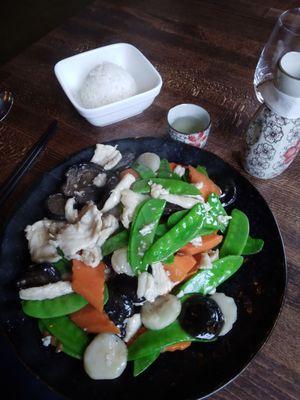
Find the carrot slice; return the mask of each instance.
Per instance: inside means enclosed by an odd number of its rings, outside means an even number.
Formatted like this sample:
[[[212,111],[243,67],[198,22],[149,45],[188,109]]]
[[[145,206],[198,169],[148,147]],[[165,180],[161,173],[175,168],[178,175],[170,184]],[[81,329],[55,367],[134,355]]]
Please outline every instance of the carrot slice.
[[[191,342],[187,341],[188,342],[183,342],[177,343],[173,345],[166,347],[163,352],[171,352],[179,350],[184,350],[190,346],[191,344]]]
[[[104,294],[104,284],[105,278],[104,273],[105,265],[101,262],[98,267],[94,268],[86,265],[82,262],[78,260],[72,260],[72,270],[73,274],[72,279],[72,287],[74,291],[82,296],[92,305],[98,310],[102,312],[103,308]]]
[[[201,193],[205,200],[207,200],[208,196],[212,193],[216,193],[214,194],[219,195],[221,194],[221,190],[212,180],[202,173],[198,171],[193,167],[189,165],[189,175],[191,183],[203,183],[203,187],[200,190]]]
[[[170,279],[174,282],[180,282],[185,279],[185,278],[190,270],[195,266],[196,262],[195,258],[191,255],[177,255],[179,254],[175,255],[174,260],[172,264],[164,264],[164,268],[168,273]]]
[[[92,306],[88,304],[87,306],[76,312],[70,315],[70,318],[76,325],[90,333],[110,333],[119,334],[120,332],[119,328],[115,326],[113,322],[112,322],[104,311],[101,312]]]
[[[138,173],[133,169],[131,168],[127,168],[129,169],[126,169],[120,172],[120,175],[119,175],[121,179],[127,174],[129,173],[135,177],[137,180],[140,177]]]
[[[208,251],[212,249],[222,242],[223,236],[215,233],[214,233],[213,234],[204,236],[202,238],[202,244],[199,246],[195,246],[191,243],[189,243],[179,250],[182,252],[186,254],[193,255]]]

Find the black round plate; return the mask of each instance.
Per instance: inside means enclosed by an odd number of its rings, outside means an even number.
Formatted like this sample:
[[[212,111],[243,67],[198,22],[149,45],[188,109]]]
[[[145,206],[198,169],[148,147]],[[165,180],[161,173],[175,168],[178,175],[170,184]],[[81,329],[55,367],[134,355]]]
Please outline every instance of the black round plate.
[[[218,289],[235,298],[238,308],[238,320],[229,334],[210,344],[194,344],[184,352],[165,353],[141,376],[134,379],[131,362],[121,377],[113,381],[93,381],[85,374],[82,363],[63,354],[57,354],[51,349],[42,346],[36,320],[25,317],[21,310],[15,283],[16,279],[29,263],[29,259],[24,232],[25,226],[45,216],[44,201],[49,194],[55,192],[60,185],[66,168],[73,164],[90,160],[94,149],[88,148],[73,156],[43,176],[42,180],[32,188],[27,197],[20,202],[4,231],[1,247],[0,268],[0,281],[2,285],[0,293],[0,321],[1,327],[14,345],[22,361],[39,377],[56,391],[72,399],[122,400],[127,399],[194,399],[204,397],[217,390],[237,376],[245,367],[266,341],[277,319],[283,299],[286,281],[286,265],[282,240],[275,220],[265,201],[256,189],[234,169],[218,157],[208,152],[166,139],[142,138],[114,141],[109,144],[118,144],[119,151],[130,150],[137,155],[146,151],[156,152],[163,158],[183,164],[205,165],[210,176],[222,187],[236,187],[236,201],[229,206],[243,210],[249,216],[251,236],[265,239],[265,246],[260,254],[248,257],[239,272]]]

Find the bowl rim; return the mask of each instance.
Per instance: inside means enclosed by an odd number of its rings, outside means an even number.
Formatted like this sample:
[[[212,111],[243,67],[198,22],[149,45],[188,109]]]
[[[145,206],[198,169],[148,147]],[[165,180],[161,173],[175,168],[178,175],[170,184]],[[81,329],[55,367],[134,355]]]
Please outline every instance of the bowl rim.
[[[139,102],[140,99],[150,94],[154,97],[159,94],[163,81],[161,75],[153,65],[141,51],[136,47],[129,43],[123,42],[118,42],[88,50],[84,52],[75,54],[60,60],[54,65],[54,72],[64,92],[75,108],[81,113],[85,115],[92,115],[101,112],[128,102],[133,104],[134,103]],[[76,58],[85,57],[92,52],[96,52],[105,48],[119,47],[121,46],[130,47],[140,55],[145,63],[148,65],[155,76],[158,80],[158,82],[155,86],[150,89],[121,100],[120,100],[94,108],[88,108],[84,107],[75,99],[70,90],[68,85],[66,85],[59,71],[60,65],[64,64],[65,61]],[[155,93],[157,90],[157,94]]]

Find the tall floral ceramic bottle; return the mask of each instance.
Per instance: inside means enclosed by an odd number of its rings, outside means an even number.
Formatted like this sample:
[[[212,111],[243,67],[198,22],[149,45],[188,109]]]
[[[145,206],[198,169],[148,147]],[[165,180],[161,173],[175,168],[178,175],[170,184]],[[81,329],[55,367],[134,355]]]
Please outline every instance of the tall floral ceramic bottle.
[[[246,152],[244,160],[244,168],[250,174],[256,177],[264,179],[270,179],[282,173],[292,162],[300,149],[300,118],[294,119],[286,118],[279,115],[270,109],[264,103],[252,120],[246,132]]]

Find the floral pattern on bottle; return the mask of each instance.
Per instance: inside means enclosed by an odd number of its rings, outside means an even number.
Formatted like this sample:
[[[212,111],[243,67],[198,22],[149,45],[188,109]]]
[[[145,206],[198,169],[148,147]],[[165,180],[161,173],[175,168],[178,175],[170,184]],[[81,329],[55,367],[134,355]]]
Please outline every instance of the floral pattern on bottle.
[[[244,167],[247,172],[252,175],[264,179],[272,178],[282,173],[292,162],[300,149],[300,119],[289,119],[279,116],[269,109],[266,105],[262,105],[258,112],[250,123],[246,133],[246,148],[244,162]]]

